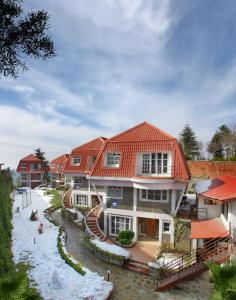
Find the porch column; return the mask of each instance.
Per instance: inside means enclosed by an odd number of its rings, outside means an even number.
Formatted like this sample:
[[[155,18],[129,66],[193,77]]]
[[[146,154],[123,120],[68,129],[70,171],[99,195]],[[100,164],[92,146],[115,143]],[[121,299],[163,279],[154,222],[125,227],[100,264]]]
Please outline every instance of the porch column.
[[[170,199],[171,201],[171,214],[173,215],[175,213],[176,199],[176,191],[174,188],[172,191],[172,198]]]
[[[170,241],[171,244],[174,244],[174,221],[172,218],[171,222],[170,226],[171,226]]]
[[[107,218],[107,214],[104,210],[104,232],[106,236],[108,233],[108,229],[107,226],[108,228],[107,223],[108,216]]]
[[[197,239],[192,239],[191,242],[191,250],[195,250],[197,247]]]
[[[92,208],[92,199],[91,201],[92,196],[91,198],[91,194],[89,191],[88,196],[88,204],[89,208]]]
[[[162,219],[159,219],[159,241],[161,245],[162,243]]]
[[[133,211],[137,211],[137,188],[133,188]]]
[[[133,219],[133,227],[134,237],[134,241],[137,241],[138,239],[138,217],[134,216]]]

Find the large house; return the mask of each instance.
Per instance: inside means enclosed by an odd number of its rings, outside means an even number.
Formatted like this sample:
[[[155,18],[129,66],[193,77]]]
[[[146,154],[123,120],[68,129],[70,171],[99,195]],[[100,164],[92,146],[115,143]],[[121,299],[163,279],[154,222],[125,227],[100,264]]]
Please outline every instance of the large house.
[[[96,193],[91,187],[90,179],[87,177],[93,166],[99,153],[104,146],[106,138],[102,137],[98,137],[72,150],[68,157],[67,162],[64,168],[65,182],[73,187],[73,191],[69,200],[68,206],[93,207],[99,203]]]
[[[50,174],[51,182],[52,187],[56,187],[60,185],[64,185],[64,169],[68,159],[69,155],[68,154],[64,154],[50,161],[49,170]]]
[[[200,246],[209,239],[216,238],[231,234],[233,241],[236,242],[236,177],[227,175],[223,176],[220,176],[216,178],[199,182],[196,186],[197,198],[197,202],[199,214],[198,218],[199,220],[191,222],[191,236],[193,243],[193,247]],[[204,218],[202,218],[203,212],[205,212],[205,220],[200,220]]]
[[[144,122],[113,137],[108,140],[99,155],[92,170],[89,175],[92,185],[97,189],[103,187],[102,199],[104,206],[104,229],[105,235],[116,237],[120,230],[129,229],[134,231],[135,235],[135,240],[142,238],[153,239],[157,240],[161,243],[166,243],[173,242],[174,237],[173,218],[176,215],[179,204],[187,187],[190,174],[181,149],[176,139],[163,131],[148,123]]]
[[[134,231],[136,240],[143,238],[157,240],[161,243],[173,242],[174,237],[173,218],[176,214],[181,200],[186,190],[190,174],[181,149],[176,139],[170,135],[148,123],[144,122],[107,140],[100,138],[99,146],[96,147],[96,153],[91,152],[90,147],[94,150],[94,143],[98,143],[98,139],[73,150],[65,168],[66,181],[72,181],[74,188],[70,200],[70,206],[86,206],[91,209],[100,206],[104,217],[99,228],[95,213],[88,215],[86,225],[91,234],[100,238],[104,236],[116,236],[120,230],[129,229]],[[103,227],[104,235],[101,234],[100,227]]]
[[[45,169],[44,162],[34,155],[32,154],[31,154],[20,160],[19,165],[18,163],[17,171],[20,175],[20,184],[21,186],[34,188],[38,186],[43,183],[43,178],[45,173]]]

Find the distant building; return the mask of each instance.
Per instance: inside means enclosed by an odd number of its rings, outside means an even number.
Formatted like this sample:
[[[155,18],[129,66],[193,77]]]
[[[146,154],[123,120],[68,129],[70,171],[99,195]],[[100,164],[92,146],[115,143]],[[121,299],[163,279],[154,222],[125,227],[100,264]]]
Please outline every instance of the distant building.
[[[64,169],[68,159],[69,155],[70,154],[64,154],[54,159],[50,162],[49,171],[51,182],[52,187],[56,187],[64,184]]]
[[[43,183],[43,179],[45,171],[45,169],[44,162],[34,155],[32,154],[31,154],[20,160],[19,165],[18,163],[17,171],[20,175],[20,184],[21,186],[34,188],[38,186]]]
[[[3,167],[4,163],[0,163],[0,172],[2,169],[2,165]]]

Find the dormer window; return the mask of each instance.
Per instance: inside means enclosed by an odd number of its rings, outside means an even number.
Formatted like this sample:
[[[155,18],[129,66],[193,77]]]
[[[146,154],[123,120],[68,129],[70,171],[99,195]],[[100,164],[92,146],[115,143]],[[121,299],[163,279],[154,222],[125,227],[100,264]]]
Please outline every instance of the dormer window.
[[[165,174],[169,173],[168,170],[168,153],[143,153],[142,156],[142,174],[151,174],[149,175],[156,174]]]
[[[72,164],[75,165],[80,165],[81,159],[81,157],[80,156],[76,156],[72,158]]]
[[[21,163],[21,169],[26,169],[26,163]]]
[[[110,153],[108,153],[106,154],[105,165],[107,167],[114,168],[118,168],[120,165],[120,153],[114,152]]]

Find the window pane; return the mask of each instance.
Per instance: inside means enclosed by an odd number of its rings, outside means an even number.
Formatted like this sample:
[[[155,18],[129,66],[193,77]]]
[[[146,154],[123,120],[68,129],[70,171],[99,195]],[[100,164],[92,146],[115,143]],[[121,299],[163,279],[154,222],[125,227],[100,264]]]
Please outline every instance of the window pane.
[[[150,170],[150,155],[148,154],[143,154],[142,170],[143,175],[144,174],[148,174],[150,173],[149,168]]]
[[[167,190],[162,190],[162,200],[167,200]]]

